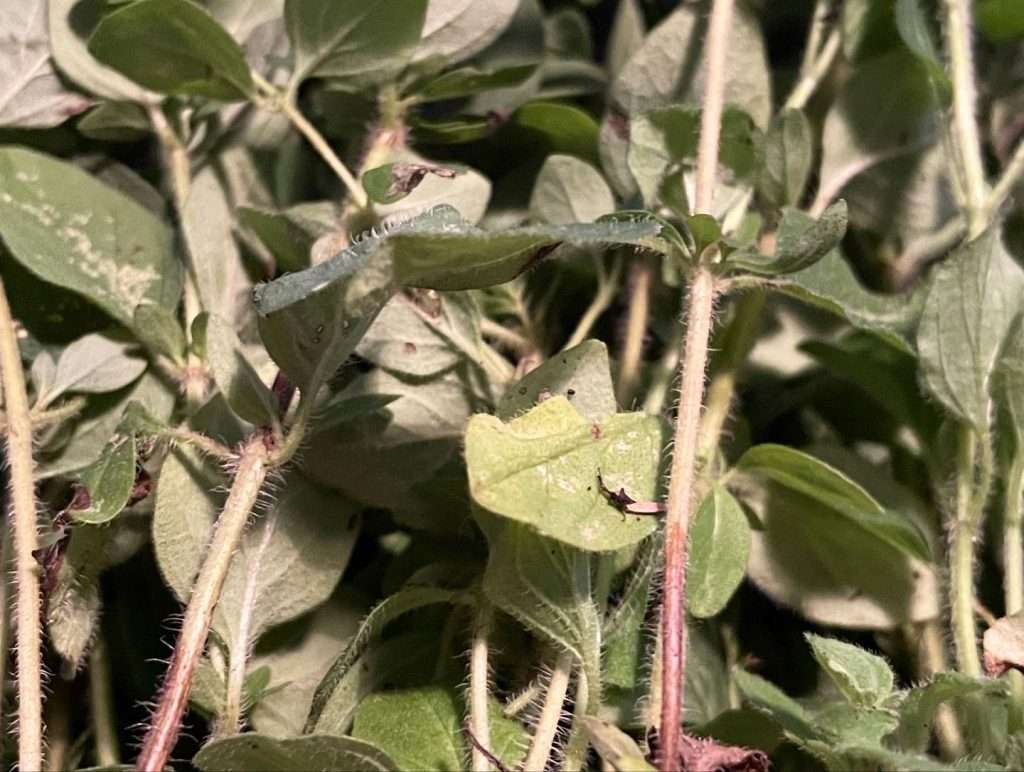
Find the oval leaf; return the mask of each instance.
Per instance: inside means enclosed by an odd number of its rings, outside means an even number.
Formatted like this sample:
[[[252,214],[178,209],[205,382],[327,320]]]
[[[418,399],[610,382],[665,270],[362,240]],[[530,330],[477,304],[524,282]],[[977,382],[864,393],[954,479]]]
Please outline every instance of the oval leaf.
[[[689,613],[699,618],[711,617],[723,609],[744,577],[750,548],[750,528],[746,516],[738,502],[721,485],[715,485],[705,497],[695,515],[689,534],[689,564],[687,572],[687,597]]]

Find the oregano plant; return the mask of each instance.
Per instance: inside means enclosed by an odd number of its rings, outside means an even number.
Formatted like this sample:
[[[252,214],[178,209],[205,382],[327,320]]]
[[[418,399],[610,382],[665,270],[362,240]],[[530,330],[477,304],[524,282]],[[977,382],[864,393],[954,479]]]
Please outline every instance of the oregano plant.
[[[1,11],[5,88],[0,89],[0,403],[5,512],[0,543],[0,762],[18,770],[608,770],[1014,770],[1024,765],[1024,223],[1021,53],[1024,7],[998,0],[699,0],[128,0],[22,0]]]

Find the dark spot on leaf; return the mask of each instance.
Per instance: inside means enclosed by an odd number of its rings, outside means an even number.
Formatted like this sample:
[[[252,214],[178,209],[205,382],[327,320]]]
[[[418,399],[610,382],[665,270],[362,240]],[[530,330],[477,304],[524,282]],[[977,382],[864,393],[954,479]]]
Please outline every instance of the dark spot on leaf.
[[[524,270],[533,267],[561,245],[562,241],[558,241],[551,244],[539,247],[528,260]]]
[[[527,393],[527,388],[525,387],[520,387],[519,392],[520,395],[526,395]]]
[[[575,396],[576,392],[576,390],[571,388],[567,390],[567,396],[571,398],[571,397]]]
[[[407,354],[411,355],[417,353],[417,349],[416,344],[406,341],[403,346],[403,351]]]
[[[591,427],[591,432],[592,438],[596,440],[601,439],[602,435],[601,429],[598,423],[593,423]]]

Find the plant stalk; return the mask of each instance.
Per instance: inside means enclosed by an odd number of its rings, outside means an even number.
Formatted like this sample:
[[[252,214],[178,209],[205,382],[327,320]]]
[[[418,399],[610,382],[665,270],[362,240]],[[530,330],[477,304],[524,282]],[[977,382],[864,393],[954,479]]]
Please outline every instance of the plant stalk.
[[[972,677],[981,677],[981,666],[977,648],[977,635],[974,607],[974,542],[977,525],[973,518],[974,480],[978,441],[972,429],[964,426],[959,441],[958,466],[956,489],[956,518],[953,525],[950,561],[950,602],[952,613],[952,623],[958,667],[960,671]]]
[[[230,493],[217,522],[198,577],[195,582],[153,720],[136,763],[136,769],[146,772],[160,772],[165,768],[178,736],[191,689],[195,672],[205,647],[214,611],[233,558],[252,510],[257,501],[268,471],[268,452],[262,436],[256,435],[248,441],[242,452]]]
[[[681,763],[681,738],[685,699],[687,636],[685,605],[688,530],[695,501],[700,423],[716,289],[714,277],[708,265],[698,265],[690,278],[680,394],[675,427],[665,529],[665,567],[661,622],[662,646],[662,696],[658,766],[660,772],[673,772]],[[715,187],[726,72],[725,61],[735,0],[713,0],[706,44],[706,78],[698,152],[694,212],[711,212]]]
[[[38,533],[32,448],[32,428],[24,374],[14,323],[3,282],[0,277],[0,380],[8,423],[6,434],[7,461],[9,466],[12,528],[15,556],[17,683],[18,709],[18,767],[24,770],[42,770],[43,761],[40,567],[33,554],[38,547]]]
[[[121,764],[116,718],[111,670],[109,656],[104,638],[100,635],[93,644],[89,661],[89,684],[90,718],[94,737],[95,757],[96,764],[101,767],[114,767]]]
[[[957,167],[962,181],[968,227],[968,237],[973,239],[981,233],[987,225],[986,182],[979,131],[976,116],[976,86],[971,39],[971,21],[970,0],[944,0],[945,32],[952,87],[953,132],[957,151]]]
[[[620,363],[617,394],[617,399],[620,406],[629,407],[634,397],[639,379],[644,339],[648,326],[650,311],[650,293],[654,270],[654,263],[645,256],[639,256],[630,268],[629,283],[629,296],[625,336]]]
[[[575,658],[571,652],[566,651],[559,654],[548,684],[542,709],[537,721],[529,750],[523,765],[523,770],[545,770],[556,735],[566,697]]]
[[[485,600],[481,600],[481,605],[475,621],[470,653],[469,691],[470,726],[476,740],[483,748],[490,749],[491,745],[489,711],[489,651],[493,612],[489,603]],[[477,772],[491,772],[492,764],[485,754],[474,744],[472,752],[472,771]]]
[[[993,217],[997,211],[1011,194],[1014,188],[1021,180],[1024,175],[1024,139],[1018,145],[999,179],[993,188],[986,205],[988,218]]]

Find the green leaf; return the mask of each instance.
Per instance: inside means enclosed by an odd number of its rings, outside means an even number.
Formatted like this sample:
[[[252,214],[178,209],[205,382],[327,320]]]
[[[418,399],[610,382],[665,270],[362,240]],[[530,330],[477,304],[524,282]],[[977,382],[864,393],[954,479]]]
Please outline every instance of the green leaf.
[[[580,660],[590,690],[599,690],[601,683],[601,626],[597,607],[591,595],[591,573],[595,556],[541,536],[526,526],[512,521],[501,522],[484,512],[477,512],[476,517],[487,535],[490,550],[483,582],[484,593],[495,606],[516,619],[532,632],[563,649],[572,652]]]
[[[827,208],[816,222],[799,210],[786,208],[777,232],[776,248],[773,256],[769,258],[754,251],[742,249],[729,255],[726,264],[760,275],[776,275],[793,273],[809,268],[821,260],[839,244],[846,232],[847,226],[847,207],[845,201],[839,200]]]
[[[93,524],[105,523],[113,519],[123,510],[131,495],[136,477],[136,447],[134,435],[116,436],[97,461],[82,472],[80,479],[89,496],[87,509],[70,509],[69,512],[76,521]]]
[[[414,295],[399,294],[385,306],[357,347],[357,354],[391,372],[418,377],[431,377],[468,361],[475,368],[483,357],[482,351],[483,343],[480,330],[481,314],[475,299],[468,293],[449,293],[426,302]]]
[[[979,0],[975,8],[975,14],[978,25],[984,33],[990,40],[999,43],[1018,40],[1024,36],[1024,11],[1015,0]]]
[[[102,393],[115,391],[137,380],[147,368],[146,360],[129,354],[137,347],[132,343],[120,341],[99,333],[93,333],[78,339],[65,348],[58,359],[52,382],[47,390],[38,396],[38,402],[43,406],[50,404],[58,397],[68,392],[91,393]]]
[[[178,363],[183,362],[186,351],[186,341],[184,333],[178,320],[174,314],[165,308],[151,303],[143,303],[136,308],[133,317],[133,330],[139,341],[154,353],[163,355]]]
[[[614,724],[591,716],[586,716],[582,720],[584,730],[595,750],[604,762],[617,772],[654,772],[655,768],[645,760],[645,755],[634,740]]]
[[[331,399],[318,408],[317,420],[311,428],[312,432],[324,432],[351,421],[378,413],[400,397],[400,395],[374,394],[363,394],[352,396],[348,396],[343,393]]]
[[[131,327],[135,308],[146,300],[169,309],[176,307],[181,291],[181,267],[172,250],[172,234],[166,226],[139,204],[70,164],[20,147],[0,148],[0,235],[14,258],[39,278],[83,295],[120,323]]]
[[[931,561],[930,547],[917,529],[907,518],[888,511],[860,486],[848,477],[819,459],[795,449],[775,444],[762,444],[749,449],[737,463],[737,469],[768,479],[811,498],[831,510],[844,516],[869,533],[909,556],[925,561]]]
[[[386,164],[366,171],[362,176],[362,184],[371,201],[381,204],[392,204],[406,197],[417,188],[427,175],[434,175],[443,179],[455,179],[458,174],[458,170],[425,164],[399,162]]]
[[[917,335],[917,342],[923,380],[928,389],[951,413],[967,422],[979,433],[987,432],[989,416],[989,382],[1005,337],[1024,296],[1024,273],[1002,246],[997,227],[956,249],[932,274]]]
[[[1006,410],[1009,417],[1009,428],[1013,433],[1017,452],[1024,450],[1024,317],[1018,316],[1008,333],[995,376],[996,389],[993,396]]]
[[[733,675],[735,683],[745,702],[773,718],[790,734],[799,739],[815,738],[818,734],[813,725],[813,718],[803,706],[788,696],[772,683],[757,675],[743,670],[736,670]]]
[[[0,49],[0,68],[5,74],[5,86],[0,97],[0,126],[35,128],[48,128],[62,123],[69,117],[90,108],[91,100],[68,88],[59,76],[49,54],[45,4],[44,0],[26,0],[5,6],[0,13],[0,25],[6,32],[4,45]]]
[[[673,103],[701,104],[704,85],[699,63],[705,59],[702,49],[706,34],[707,17],[704,9],[690,5],[681,5],[650,32],[641,46],[622,68],[611,87],[611,99],[624,113],[633,115]],[[735,14],[726,53],[725,76],[725,102],[746,111],[760,128],[766,127],[771,113],[771,95],[770,72],[757,16],[747,8],[738,8]]]
[[[472,497],[478,504],[503,517],[530,525],[540,533],[586,551],[609,551],[637,543],[657,528],[656,517],[625,514],[609,503],[597,480],[599,472],[610,489],[624,488],[637,501],[652,500],[656,494],[659,462],[662,448],[662,424],[657,418],[635,413],[613,415],[600,422],[587,420],[563,397],[552,397],[508,424],[493,416],[479,415],[472,417],[466,432],[466,460]]]
[[[419,101],[425,102],[464,97],[487,91],[519,85],[533,74],[538,67],[534,64],[523,64],[484,70],[475,66],[466,66],[446,72],[416,88],[414,94]]]
[[[530,213],[534,220],[554,224],[566,224],[580,222],[591,222],[615,210],[615,202],[611,191],[601,175],[593,166],[572,156],[562,155],[552,155],[547,158],[536,179],[530,201]]]
[[[896,0],[894,8],[895,25],[904,43],[926,66],[933,83],[946,103],[952,96],[952,85],[946,71],[936,43],[933,25],[920,0]]]
[[[382,159],[392,163],[394,167],[416,170],[424,168],[435,170],[416,184],[415,189],[391,203],[387,202],[377,204],[374,209],[384,228],[388,228],[407,219],[440,206],[452,207],[469,223],[475,224],[482,220],[491,197],[491,182],[476,170],[463,166],[448,168],[440,166],[406,149],[396,149]]]
[[[822,157],[817,201],[826,203],[836,198],[853,178],[886,160],[919,152],[934,141],[934,122],[935,99],[925,67],[908,52],[895,51],[865,63],[855,69],[840,91],[825,119],[822,138]]]
[[[314,692],[303,732],[329,731],[328,727],[334,725],[336,731],[344,731],[337,726],[342,723],[332,711],[332,701],[352,667],[359,661],[370,641],[380,633],[384,627],[397,618],[409,612],[431,604],[466,602],[466,598],[461,593],[443,588],[424,586],[411,586],[402,589],[380,602],[363,620],[358,631],[349,641],[346,647],[333,662]]]
[[[528,411],[541,401],[542,396],[564,395],[578,412],[589,420],[599,422],[616,413],[617,409],[608,356],[607,346],[599,340],[587,340],[550,358],[508,388],[496,409],[496,415],[506,422]]]
[[[573,155],[589,162],[597,163],[598,125],[590,114],[572,105],[547,101],[533,101],[519,107],[511,117],[506,132],[517,134],[524,144],[544,148],[547,152]]]
[[[764,165],[758,181],[759,192],[775,206],[797,206],[808,181],[814,156],[814,138],[810,124],[803,112],[797,109],[785,109],[772,122],[765,136],[764,149]]]
[[[182,96],[198,96],[227,101],[243,100],[251,96],[255,89],[242,49],[205,9],[189,0],[140,0],[119,8],[103,18],[89,39],[88,50],[96,59],[145,87],[161,93]],[[145,57],[138,54],[139,50],[147,51]]]
[[[49,0],[48,5],[48,27],[50,51],[57,68],[68,78],[87,92],[106,99],[137,103],[146,103],[154,96],[115,70],[101,64],[88,51],[85,39],[99,21],[102,8],[98,0]],[[114,103],[100,104],[99,110],[109,107]]]
[[[689,565],[687,573],[687,610],[697,618],[712,617],[724,608],[744,577],[750,548],[750,528],[745,514],[737,501],[721,485],[715,485],[705,497],[695,515],[689,534]]]
[[[800,271],[777,278],[769,286],[779,291],[843,317],[854,327],[882,336],[886,341],[909,354],[916,354],[913,342],[924,301],[924,291],[902,294],[881,294],[866,289],[837,250],[833,250],[816,263]]]
[[[650,596],[651,582],[659,566],[663,544],[660,538],[651,538],[643,544],[623,589],[618,604],[606,617],[603,624],[603,682],[613,687],[632,689],[643,681],[646,662],[645,651],[648,640],[644,627]]]
[[[349,772],[397,772],[401,767],[382,750],[369,743],[352,738],[321,735],[307,735],[302,737],[281,739],[256,733],[247,733],[212,741],[202,748],[192,761],[193,765],[204,772],[304,772],[312,768],[327,770],[345,770]]]
[[[273,256],[279,269],[285,272],[298,271],[309,267],[311,250],[317,239],[337,228],[338,219],[337,208],[332,202],[306,202],[280,211],[252,206],[238,207],[237,214],[239,225],[252,232]]]
[[[468,58],[480,52],[498,38],[512,20],[520,4],[518,0],[431,0],[428,4],[421,37],[413,58],[416,63],[439,61],[450,65]]]
[[[1006,684],[995,680],[975,678],[956,672],[940,672],[925,684],[910,689],[903,699],[899,707],[900,724],[899,729],[900,747],[912,751],[923,752],[927,750],[931,737],[931,729],[937,710],[943,703],[983,691],[998,693],[1005,692]]]
[[[134,103],[124,102],[105,102],[85,114],[77,124],[78,132],[89,138],[102,141],[125,142],[137,142],[147,137],[151,131],[151,125],[144,109]]]
[[[426,687],[374,694],[365,699],[357,711],[352,731],[353,737],[369,742],[382,749],[394,759],[399,769],[435,770],[439,772],[462,769],[466,752],[462,731],[462,713],[455,694],[450,690],[438,687]]]
[[[617,76],[635,52],[642,46],[646,32],[646,25],[642,9],[637,0],[620,0],[610,32],[607,48],[606,63],[610,75]]]
[[[889,665],[883,658],[852,644],[807,633],[805,636],[812,649],[815,658],[852,706],[864,708],[874,708],[883,706],[892,694],[894,686],[894,675]]]
[[[252,283],[247,274],[234,236],[232,206],[215,168],[208,165],[192,178],[187,199],[182,214],[182,230],[198,285],[199,296],[204,310],[219,315],[227,321],[240,323],[248,306]]]
[[[396,76],[409,61],[424,29],[427,0],[286,0],[284,16],[295,59],[290,88],[294,91],[302,81],[310,77],[339,78],[348,87],[369,85],[385,82]]]
[[[244,353],[242,345],[231,325],[216,315],[210,315],[207,325],[207,356],[214,380],[231,407],[240,417],[257,426],[272,426],[278,422],[278,412],[275,398]]]

